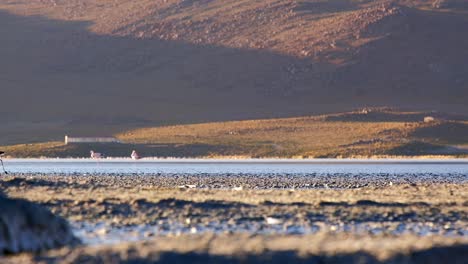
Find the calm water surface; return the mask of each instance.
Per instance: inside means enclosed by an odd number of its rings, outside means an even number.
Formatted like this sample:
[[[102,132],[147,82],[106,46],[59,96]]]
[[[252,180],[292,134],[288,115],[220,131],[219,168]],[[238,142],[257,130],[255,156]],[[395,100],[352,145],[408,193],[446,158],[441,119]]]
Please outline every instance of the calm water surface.
[[[197,174],[203,173],[208,174],[240,174],[314,174],[340,174],[344,173],[361,174],[435,174],[439,175],[452,174],[461,174],[468,175],[468,159],[450,160],[323,160],[201,160],[197,159],[169,160],[144,159],[136,161],[125,159],[104,159],[100,160],[82,159],[4,159],[6,171],[13,173],[44,173],[67,174],[148,174],[166,173]]]

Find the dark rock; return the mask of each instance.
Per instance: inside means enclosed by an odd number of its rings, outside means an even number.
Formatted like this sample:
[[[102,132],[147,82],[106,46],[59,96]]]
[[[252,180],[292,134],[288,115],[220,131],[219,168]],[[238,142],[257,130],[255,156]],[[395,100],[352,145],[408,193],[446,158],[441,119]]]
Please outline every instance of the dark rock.
[[[70,245],[75,245],[81,242],[74,236],[68,223],[65,219],[54,215],[49,210],[42,206],[22,199],[13,199],[0,195],[0,255],[7,254],[13,254],[23,252],[35,252]]]

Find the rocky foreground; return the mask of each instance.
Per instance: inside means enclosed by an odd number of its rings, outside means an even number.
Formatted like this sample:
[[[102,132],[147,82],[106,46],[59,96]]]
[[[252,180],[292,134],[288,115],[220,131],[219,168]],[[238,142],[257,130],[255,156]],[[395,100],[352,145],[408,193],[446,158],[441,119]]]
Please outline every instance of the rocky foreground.
[[[314,177],[287,175],[182,175],[117,175],[84,176],[80,175],[17,175],[1,178],[0,185],[5,193],[13,197],[26,197],[41,204],[70,221],[74,231],[86,245],[44,252],[35,255],[27,254],[0,259],[2,263],[25,263],[32,262],[57,263],[111,263],[124,262],[133,263],[158,262],[236,263],[241,262],[306,263],[464,263],[468,257],[468,184],[466,176],[459,175],[443,178],[436,175],[386,176],[318,175]]]
[[[0,194],[0,256],[4,254],[16,254],[22,252],[36,252],[49,249],[58,248],[67,245],[75,245],[80,242],[73,234],[67,221],[60,217],[54,215],[44,207],[22,199],[10,199]]]

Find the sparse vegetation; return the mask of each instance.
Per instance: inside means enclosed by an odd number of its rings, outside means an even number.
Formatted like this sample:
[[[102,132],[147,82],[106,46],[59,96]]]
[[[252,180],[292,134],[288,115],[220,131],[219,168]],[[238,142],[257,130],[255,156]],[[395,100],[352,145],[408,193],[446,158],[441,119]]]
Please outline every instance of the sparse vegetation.
[[[309,158],[332,157],[409,156],[434,155],[443,155],[462,156],[468,154],[468,149],[462,145],[468,143],[468,127],[464,121],[456,121],[442,120],[430,123],[421,122],[427,113],[417,112],[399,112],[384,110],[364,112],[360,111],[348,113],[307,117],[223,122],[144,128],[124,132],[116,135],[124,144],[73,144],[65,145],[59,142],[36,144],[26,144],[3,147],[11,156],[26,157],[32,156],[87,157],[91,148],[110,156],[127,157],[133,149],[137,149],[142,156],[176,157],[217,157],[224,156]]]

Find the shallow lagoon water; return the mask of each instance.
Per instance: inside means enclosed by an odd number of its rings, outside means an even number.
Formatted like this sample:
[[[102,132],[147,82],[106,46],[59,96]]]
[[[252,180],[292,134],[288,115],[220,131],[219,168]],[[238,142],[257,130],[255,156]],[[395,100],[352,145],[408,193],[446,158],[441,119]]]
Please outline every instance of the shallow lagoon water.
[[[129,159],[103,159],[99,160],[85,159],[6,159],[5,163],[6,169],[12,173],[69,174],[181,174],[224,174],[228,173],[237,174],[329,174],[394,174],[433,174],[438,175],[463,174],[468,175],[468,159],[434,160],[394,160],[390,159],[380,160],[358,160],[354,159],[344,160],[327,159],[305,160],[289,160],[281,159],[259,160],[214,160],[192,159],[146,159],[134,161]]]
[[[447,225],[439,223],[422,223],[380,222],[346,223],[335,223],[319,222],[303,224],[289,225],[285,225],[281,223],[275,224],[270,224],[263,222],[248,221],[237,225],[231,225],[225,222],[215,222],[204,225],[188,225],[184,223],[170,223],[162,220],[160,224],[154,225],[145,225],[113,226],[103,222],[96,223],[80,222],[75,222],[71,224],[75,234],[86,244],[92,245],[113,244],[117,244],[123,242],[131,242],[149,240],[156,236],[176,236],[184,234],[215,233],[213,234],[226,233],[242,233],[266,235],[276,234],[289,235],[302,235],[315,234],[319,232],[343,233],[366,235],[406,235],[427,236],[440,235],[450,237],[464,237],[468,236],[468,227],[465,225]]]

